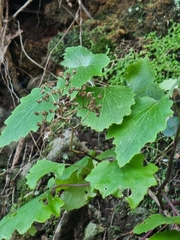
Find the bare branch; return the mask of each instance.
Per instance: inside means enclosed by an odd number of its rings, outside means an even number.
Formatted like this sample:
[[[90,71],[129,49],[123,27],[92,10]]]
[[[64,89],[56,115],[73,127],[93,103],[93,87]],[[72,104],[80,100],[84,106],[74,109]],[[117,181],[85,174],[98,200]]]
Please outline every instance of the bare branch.
[[[28,0],[15,14],[14,12],[13,18],[15,18],[25,7],[26,9],[26,5],[27,6],[34,0]]]

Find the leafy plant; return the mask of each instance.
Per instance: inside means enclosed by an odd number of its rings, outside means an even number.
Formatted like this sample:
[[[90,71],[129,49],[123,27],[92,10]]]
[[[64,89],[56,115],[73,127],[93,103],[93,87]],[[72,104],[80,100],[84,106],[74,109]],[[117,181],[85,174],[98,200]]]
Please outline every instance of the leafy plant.
[[[17,210],[4,217],[0,222],[0,237],[9,240],[15,230],[22,234],[32,227],[33,222],[44,222],[52,215],[59,216],[62,209],[68,210],[77,209],[84,205],[99,192],[103,198],[110,195],[120,198],[125,197],[132,209],[136,208],[143,199],[149,188],[158,184],[154,175],[159,169],[153,164],[143,164],[144,155],[140,152],[145,143],[154,141],[158,133],[166,128],[167,122],[167,118],[173,114],[171,107],[173,102],[169,98],[155,82],[154,75],[150,63],[146,58],[135,64],[128,67],[125,75],[127,86],[113,86],[97,82],[97,76],[101,77],[103,74],[102,70],[107,66],[110,61],[107,54],[93,54],[83,47],[79,46],[65,49],[64,60],[61,64],[67,68],[63,76],[59,78],[55,86],[49,85],[45,85],[41,88],[36,88],[26,97],[21,99],[20,105],[13,111],[11,116],[4,122],[7,124],[0,137],[0,147],[7,145],[12,141],[17,141],[31,131],[36,131],[40,125],[44,123],[49,124],[62,122],[62,126],[67,126],[71,128],[72,132],[72,139],[74,132],[79,125],[85,125],[97,131],[102,131],[107,128],[107,138],[112,138],[114,145],[112,149],[104,151],[99,155],[94,151],[87,152],[85,157],[71,165],[49,161],[48,159],[40,159],[31,169],[26,178],[28,187],[34,191],[39,180],[49,173],[53,173],[53,177],[49,178],[45,191],[27,203]],[[77,115],[80,119],[80,123],[74,127],[71,123],[71,119]],[[33,214],[24,221],[24,216],[28,213],[29,209],[33,209]],[[164,187],[160,186],[159,194]],[[76,149],[71,148],[71,150],[77,153]],[[135,233],[141,233],[136,228]]]

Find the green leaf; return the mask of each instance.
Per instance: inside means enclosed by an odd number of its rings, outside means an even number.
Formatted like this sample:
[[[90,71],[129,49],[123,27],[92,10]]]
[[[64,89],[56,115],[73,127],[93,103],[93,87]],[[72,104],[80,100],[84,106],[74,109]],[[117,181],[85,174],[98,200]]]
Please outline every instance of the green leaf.
[[[85,48],[81,46],[76,46],[78,47],[72,47],[66,48],[66,51],[64,55],[65,60],[61,62],[62,65],[67,67],[71,69],[76,69],[76,73],[71,79],[71,84],[76,87],[80,87],[84,84],[91,80],[91,77],[96,76],[102,76],[102,68],[106,67],[110,61],[110,60],[106,54],[94,54]]]
[[[143,167],[143,155],[139,154],[134,156],[132,160],[127,164],[124,167],[120,168],[115,160],[112,162],[105,160],[98,164],[96,168],[92,170],[92,172],[85,179],[90,182],[92,188],[99,190],[103,197],[104,198],[109,195],[115,195],[116,197],[122,195],[124,189],[130,188],[132,192],[130,196],[126,198],[129,203],[131,208],[135,208],[140,202],[143,198],[147,191],[148,187],[153,186],[151,185],[156,185],[156,181],[153,175],[158,169],[155,165],[151,164],[147,166]]]
[[[179,240],[180,238],[180,232],[175,230],[165,230],[165,231],[158,233],[154,234],[153,236],[148,239],[150,240]]]
[[[164,224],[180,224],[180,218],[179,216],[171,217],[166,217],[162,215],[158,214],[153,214],[155,215],[152,215],[148,218],[143,221],[144,222],[140,224],[135,227],[133,231],[136,234],[140,234],[145,232],[149,232],[147,231],[152,230],[157,227]]]
[[[21,207],[21,208],[16,211],[5,216],[0,222],[0,239],[10,239],[12,235],[12,233],[16,230],[21,234],[23,234],[30,229],[31,226],[33,222],[44,222],[48,219],[50,218],[51,214],[53,214],[58,217],[60,214],[60,209],[63,205],[64,204],[62,200],[58,197],[52,197],[50,193],[46,192],[30,201]],[[46,204],[44,203],[46,200]]]
[[[65,168],[65,164],[62,164],[54,162],[47,160],[40,160],[30,169],[30,173],[26,176],[27,180],[27,183],[30,189],[35,189],[36,185],[40,178],[41,178],[47,174],[50,173],[55,173],[59,176],[61,176]]]
[[[128,67],[125,73],[125,79],[127,80],[128,84],[132,90],[135,94],[141,94],[149,88],[149,86],[151,86],[154,81],[154,73],[151,67],[149,60],[146,58],[139,62],[131,65]]]
[[[97,87],[87,88],[86,91],[89,92],[93,92],[92,96],[96,98],[95,102],[96,106],[101,105],[102,105],[102,108],[99,108],[100,114],[100,116],[96,116],[96,112],[89,112],[89,110],[88,109],[84,107],[85,101],[84,103],[84,98],[77,96],[77,100],[79,104],[78,108],[80,108],[80,109],[77,114],[79,116],[83,119],[84,119],[83,124],[90,126],[91,128],[96,130],[97,131],[101,131],[104,129],[109,127],[112,123],[116,123],[118,124],[122,122],[123,118],[131,113],[131,105],[135,103],[134,100],[134,95],[131,91],[131,90],[126,87],[122,86],[111,86],[109,87]],[[87,100],[86,104],[88,105],[90,101]]]
[[[57,100],[57,96],[56,94],[52,95],[50,89],[45,89],[43,90],[39,88],[36,88],[32,90],[32,91],[28,96],[21,98],[21,103],[15,109],[12,113],[12,114],[5,122],[6,126],[4,130],[3,129],[2,134],[0,137],[0,147],[7,145],[13,141],[18,141],[21,137],[25,137],[31,130],[35,132],[38,130],[39,126],[37,126],[37,123],[42,123],[43,118],[44,119],[50,122],[54,115],[54,113],[50,113],[49,110],[51,109],[54,111],[57,107],[53,105],[53,102]],[[42,100],[42,98],[46,96],[46,94],[49,94],[48,101]],[[46,112],[48,113],[47,117],[43,116],[42,112]],[[38,104],[38,100],[43,101],[39,103]],[[36,113],[40,115],[38,115],[34,114]]]
[[[123,123],[120,125],[113,125],[109,130],[107,136],[109,138],[115,137],[115,140],[113,142],[116,146],[115,150],[117,154],[117,158],[119,166],[123,166],[130,161],[132,157],[136,154],[140,152],[141,148],[148,142],[152,142],[156,138],[156,134],[162,130],[164,130],[166,126],[166,118],[172,114],[171,106],[173,102],[166,97],[163,97],[160,102],[148,97],[138,98],[136,104],[132,106],[132,114],[124,119]]]

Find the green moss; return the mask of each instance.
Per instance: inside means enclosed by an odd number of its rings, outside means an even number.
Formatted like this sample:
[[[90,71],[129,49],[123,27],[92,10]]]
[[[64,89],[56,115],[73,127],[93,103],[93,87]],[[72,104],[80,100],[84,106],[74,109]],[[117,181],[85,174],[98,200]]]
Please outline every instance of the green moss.
[[[100,41],[92,46],[92,49],[91,49],[93,53],[106,53],[108,48],[111,50],[115,49],[114,48],[114,45],[111,40],[105,38],[101,38],[103,39],[100,39]]]
[[[180,44],[179,46],[180,38],[180,25],[176,23],[171,22],[171,26],[168,31],[167,35],[163,36],[158,36],[156,32],[153,32],[147,35],[143,40],[141,44],[143,49],[138,53],[132,48],[129,51],[124,57],[120,58],[115,57],[111,62],[112,67],[109,68],[106,73],[106,77],[112,85],[117,85],[125,81],[124,74],[126,67],[133,63],[138,62],[141,58],[148,57],[151,62],[152,67],[155,73],[155,81],[159,83],[167,79],[171,78],[175,79],[179,77],[180,73],[180,63],[179,65],[180,57]],[[117,55],[124,55],[120,52],[117,52]]]

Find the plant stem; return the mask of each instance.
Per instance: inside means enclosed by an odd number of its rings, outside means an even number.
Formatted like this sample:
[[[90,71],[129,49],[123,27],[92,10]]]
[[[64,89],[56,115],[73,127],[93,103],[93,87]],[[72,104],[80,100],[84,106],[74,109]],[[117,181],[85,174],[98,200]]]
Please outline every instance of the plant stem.
[[[140,240],[144,240],[148,238],[147,237],[151,236],[151,235],[153,231],[154,230],[150,230],[149,232],[145,234],[141,239],[140,237]]]
[[[180,214],[176,208],[174,206],[170,199],[162,192],[161,193],[161,194],[167,202],[177,216],[180,216]]]
[[[90,186],[90,183],[83,183],[81,184],[63,184],[55,185],[57,186],[53,187],[54,189],[58,188],[69,187],[81,187]]]

